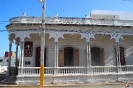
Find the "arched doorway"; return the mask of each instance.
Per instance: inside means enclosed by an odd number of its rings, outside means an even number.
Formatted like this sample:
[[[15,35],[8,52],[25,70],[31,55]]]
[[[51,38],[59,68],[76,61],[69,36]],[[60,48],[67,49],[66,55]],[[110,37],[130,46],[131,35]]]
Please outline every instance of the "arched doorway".
[[[35,60],[36,67],[40,67],[40,60],[41,58],[40,57],[41,53],[40,52],[41,48],[39,47],[37,47],[36,50],[36,62]],[[45,47],[44,58],[44,67],[46,67],[46,49]]]
[[[69,47],[65,47],[64,49],[60,49],[59,58],[59,65],[60,67],[67,66],[78,66],[79,64],[79,50],[75,48]]]
[[[103,66],[104,64],[104,49],[103,48],[93,47],[91,49],[91,65],[94,66]]]

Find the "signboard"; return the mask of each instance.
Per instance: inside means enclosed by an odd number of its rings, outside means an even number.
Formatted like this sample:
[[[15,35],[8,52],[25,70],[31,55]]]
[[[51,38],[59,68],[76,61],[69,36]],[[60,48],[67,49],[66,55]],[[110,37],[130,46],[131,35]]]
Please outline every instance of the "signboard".
[[[26,41],[24,44],[24,57],[32,57],[33,49],[33,42],[29,41]]]
[[[10,53],[11,56],[13,56],[16,54],[13,52],[9,53],[8,51],[6,52],[5,53],[5,57],[8,57]]]

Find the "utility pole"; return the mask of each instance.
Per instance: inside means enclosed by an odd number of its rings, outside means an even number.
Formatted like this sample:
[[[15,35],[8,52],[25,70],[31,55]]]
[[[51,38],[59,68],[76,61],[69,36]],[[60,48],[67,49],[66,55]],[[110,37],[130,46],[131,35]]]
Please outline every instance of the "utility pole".
[[[44,50],[45,44],[45,10],[46,4],[46,0],[39,0],[40,3],[41,1],[43,5],[42,8],[42,25],[41,29],[42,27],[41,41],[41,57],[40,64],[41,62],[40,67],[40,86],[44,86],[44,58],[45,48]]]

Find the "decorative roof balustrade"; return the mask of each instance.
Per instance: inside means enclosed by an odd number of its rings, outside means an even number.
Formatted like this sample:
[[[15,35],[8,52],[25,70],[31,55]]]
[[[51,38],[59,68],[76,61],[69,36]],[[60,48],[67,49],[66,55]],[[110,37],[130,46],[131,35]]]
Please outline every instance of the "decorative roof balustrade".
[[[99,19],[85,18],[68,17],[46,17],[45,22],[47,24],[69,24],[84,25],[100,25],[115,26],[133,26],[133,20],[119,20],[111,19],[113,20],[105,19]],[[23,16],[25,17],[15,17],[10,19],[10,23],[40,23],[42,22],[42,18],[40,17],[27,17]]]

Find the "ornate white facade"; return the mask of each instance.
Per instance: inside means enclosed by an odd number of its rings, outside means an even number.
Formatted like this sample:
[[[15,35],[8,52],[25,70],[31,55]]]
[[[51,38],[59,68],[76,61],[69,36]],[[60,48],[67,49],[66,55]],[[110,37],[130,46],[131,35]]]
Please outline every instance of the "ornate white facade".
[[[37,47],[41,47],[43,37],[45,41],[45,54],[44,59],[45,67],[54,67],[54,75],[58,73],[60,77],[63,72],[55,69],[59,69],[63,68],[66,69],[66,67],[71,67],[76,69],[76,67],[81,68],[79,67],[83,66],[83,68],[88,68],[85,72],[88,78],[91,71],[89,69],[92,67],[99,69],[100,65],[103,68],[107,66],[111,67],[116,66],[116,67],[121,66],[133,65],[133,59],[132,61],[133,56],[133,20],[124,20],[119,18],[119,14],[117,14],[117,19],[95,19],[99,16],[93,13],[93,15],[97,16],[96,18],[90,17],[91,18],[84,17],[86,18],[64,17],[46,17],[45,22],[46,24],[45,33],[41,28],[42,17],[29,17],[25,16],[19,17],[14,17],[10,19],[10,24],[6,26],[9,32],[9,37],[10,41],[15,40],[17,44],[20,44],[21,50],[21,58],[19,67],[20,69],[24,67],[38,67],[40,59],[40,58],[41,57],[37,55],[39,54],[37,50],[41,50]],[[27,41],[32,41],[33,43],[33,52],[32,57],[24,57],[24,42],[29,42]],[[18,76],[22,77],[21,76],[25,70],[24,68],[23,72],[20,72]],[[70,70],[69,68],[68,72],[69,76],[71,74]],[[44,35],[46,36],[42,36],[42,33],[46,34]],[[111,14],[111,17],[116,15]],[[78,74],[82,74],[80,72],[80,70]],[[64,77],[60,78],[63,79]],[[99,78],[98,76],[96,79]],[[84,79],[83,77],[82,82]]]

